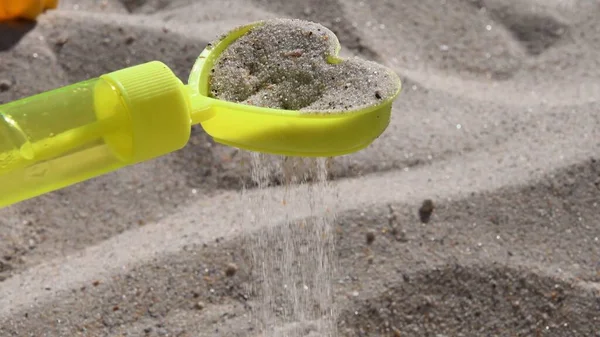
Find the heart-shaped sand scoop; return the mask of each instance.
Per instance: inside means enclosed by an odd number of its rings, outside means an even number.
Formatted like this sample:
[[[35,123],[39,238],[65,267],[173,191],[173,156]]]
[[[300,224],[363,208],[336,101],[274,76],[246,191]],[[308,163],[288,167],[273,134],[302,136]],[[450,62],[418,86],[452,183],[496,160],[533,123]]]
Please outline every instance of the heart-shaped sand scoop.
[[[338,57],[340,46],[338,39],[330,30],[319,24],[295,19],[277,19],[255,23],[235,29],[207,47],[200,55],[191,73],[188,84],[192,93],[193,115],[194,122],[200,122],[203,127],[217,142],[249,150],[295,156],[335,156],[357,151],[367,146],[383,132],[389,123],[392,102],[400,92],[401,82],[394,72],[376,63],[355,58],[343,59]]]
[[[247,150],[292,156],[322,157],[342,155],[357,151],[367,146],[381,134],[389,124],[392,103],[400,90],[400,80],[393,72],[377,64],[356,59],[342,60],[336,56],[340,48],[339,42],[332,32],[317,24],[298,20],[271,20],[237,28],[203,51],[191,72],[188,85],[184,85],[164,63],[154,61],[119,70],[87,81],[74,84],[0,106],[0,207],[55,190],[130,165],[148,160],[181,149],[189,140],[191,124],[199,124],[218,142]]]

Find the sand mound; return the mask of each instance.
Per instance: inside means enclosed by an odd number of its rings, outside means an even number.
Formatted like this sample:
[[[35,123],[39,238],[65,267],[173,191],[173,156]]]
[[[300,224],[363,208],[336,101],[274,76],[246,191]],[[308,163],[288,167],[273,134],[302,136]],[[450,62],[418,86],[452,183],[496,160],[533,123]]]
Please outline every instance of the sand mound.
[[[228,0],[217,5],[210,1],[87,1],[63,0],[59,9],[42,17],[36,26],[18,23],[0,24],[0,102],[5,102],[149,60],[165,61],[184,80],[201,49],[219,34],[241,24],[276,17],[295,17],[323,23],[339,36],[343,55],[356,55],[385,64],[402,75],[405,89],[394,106],[391,126],[369,149],[330,161],[330,175],[339,196],[322,206],[337,209],[336,235],[340,268],[336,276],[336,298],[342,309],[338,325],[343,336],[497,335],[592,336],[598,332],[597,302],[600,295],[600,223],[597,216],[600,199],[600,119],[597,103],[600,91],[598,65],[600,17],[597,3],[585,1],[337,1]],[[247,290],[262,281],[253,271],[247,245],[248,235],[260,235],[266,226],[278,228],[288,220],[282,201],[287,192],[276,176],[264,205],[280,210],[265,224],[246,225],[245,220],[258,206],[246,203],[239,190],[246,184],[249,194],[258,193],[251,183],[249,153],[214,144],[198,126],[189,145],[180,152],[1,210],[0,241],[0,335],[93,336],[247,336],[256,334],[250,315],[260,293]],[[427,225],[420,222],[418,210],[424,199],[433,199],[435,208]],[[311,215],[306,205],[289,205],[300,222]],[[239,267],[234,277],[225,275],[229,262]]]

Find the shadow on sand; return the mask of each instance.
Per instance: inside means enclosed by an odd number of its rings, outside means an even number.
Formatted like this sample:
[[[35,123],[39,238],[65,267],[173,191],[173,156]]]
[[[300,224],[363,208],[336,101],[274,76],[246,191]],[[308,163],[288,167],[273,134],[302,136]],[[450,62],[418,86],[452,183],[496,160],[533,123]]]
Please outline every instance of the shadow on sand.
[[[36,26],[36,22],[30,21],[16,20],[11,21],[6,21],[0,22],[0,52],[5,51],[10,49],[14,46],[30,31]]]

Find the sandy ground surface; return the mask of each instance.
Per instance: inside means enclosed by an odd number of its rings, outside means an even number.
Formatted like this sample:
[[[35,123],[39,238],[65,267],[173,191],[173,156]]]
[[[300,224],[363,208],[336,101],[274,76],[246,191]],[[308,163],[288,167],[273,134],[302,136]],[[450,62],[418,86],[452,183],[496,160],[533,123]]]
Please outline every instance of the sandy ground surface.
[[[275,16],[315,20],[332,29],[339,37],[345,55],[358,55],[393,68],[404,80],[404,90],[394,106],[392,124],[368,150],[333,160],[329,174],[337,197],[324,200],[322,209],[335,209],[336,251],[339,267],[334,279],[336,299],[340,309],[338,324],[341,336],[600,336],[600,19],[600,2],[581,0],[498,0],[338,1],[230,0],[219,2],[200,0],[63,0],[59,9],[41,17],[37,25],[1,24],[0,32],[0,102],[5,102],[150,60],[163,60],[185,81],[197,55],[216,36],[238,25]],[[275,210],[268,222],[249,224],[247,218],[259,210],[249,199],[265,192],[251,188],[249,153],[217,145],[197,126],[189,145],[179,152],[1,210],[0,215],[0,336],[255,336],[249,316],[257,298],[247,287],[262,281],[253,275],[247,244],[248,238],[290,220],[301,221],[312,214],[303,203],[283,205],[286,189],[274,185],[261,205]],[[429,198],[435,207],[428,223],[421,222],[420,206]],[[234,276],[226,271],[230,262],[238,266]]]

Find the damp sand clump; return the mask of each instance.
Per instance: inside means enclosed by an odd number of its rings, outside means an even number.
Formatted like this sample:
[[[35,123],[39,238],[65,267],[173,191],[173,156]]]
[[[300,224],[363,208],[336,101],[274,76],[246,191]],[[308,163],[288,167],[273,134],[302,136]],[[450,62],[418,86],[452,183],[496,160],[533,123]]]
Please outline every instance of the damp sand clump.
[[[357,58],[339,59],[335,57],[339,44],[337,37],[330,30],[319,24],[295,19],[276,19],[263,22],[235,41],[222,53],[216,61],[210,77],[210,96],[223,100],[257,106],[307,112],[331,113],[359,109],[380,103],[394,95],[399,89],[397,78],[390,70],[376,63]]]

